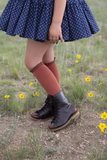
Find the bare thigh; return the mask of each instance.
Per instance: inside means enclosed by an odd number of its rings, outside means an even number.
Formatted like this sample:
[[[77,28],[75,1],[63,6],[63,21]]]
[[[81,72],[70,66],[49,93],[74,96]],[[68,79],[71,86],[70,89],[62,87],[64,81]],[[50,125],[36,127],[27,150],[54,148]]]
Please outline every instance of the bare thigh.
[[[50,44],[49,48],[47,50],[44,55],[42,60],[44,64],[45,63],[48,63],[53,61],[54,59],[54,44]]]
[[[26,67],[30,70],[35,66],[41,62],[42,62],[43,57],[48,49],[52,44],[51,45],[50,41],[41,42],[35,41],[32,39],[28,39],[27,44],[26,52],[25,57],[25,63]],[[46,56],[45,57],[46,59]]]

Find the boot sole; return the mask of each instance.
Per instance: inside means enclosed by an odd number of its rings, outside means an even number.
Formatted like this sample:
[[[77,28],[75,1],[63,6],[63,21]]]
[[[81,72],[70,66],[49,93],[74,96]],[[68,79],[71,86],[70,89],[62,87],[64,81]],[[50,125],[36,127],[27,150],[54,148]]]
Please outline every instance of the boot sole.
[[[45,121],[53,118],[53,116],[45,119],[37,119],[30,116],[30,118],[36,121],[38,120]]]
[[[63,128],[69,124],[71,120],[72,120],[78,116],[79,115],[79,111],[77,109],[77,112],[73,115],[72,115],[68,121],[62,126],[54,129],[51,129],[49,128],[50,131],[56,131]]]

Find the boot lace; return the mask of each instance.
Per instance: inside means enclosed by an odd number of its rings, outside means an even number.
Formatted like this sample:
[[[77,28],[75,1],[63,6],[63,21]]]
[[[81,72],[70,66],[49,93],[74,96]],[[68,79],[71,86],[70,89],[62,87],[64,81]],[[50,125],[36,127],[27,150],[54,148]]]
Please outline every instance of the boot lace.
[[[56,106],[57,102],[56,100],[54,103],[53,101],[54,106],[53,109],[54,117],[51,122],[52,123],[57,123],[59,115],[59,109],[57,104]]]

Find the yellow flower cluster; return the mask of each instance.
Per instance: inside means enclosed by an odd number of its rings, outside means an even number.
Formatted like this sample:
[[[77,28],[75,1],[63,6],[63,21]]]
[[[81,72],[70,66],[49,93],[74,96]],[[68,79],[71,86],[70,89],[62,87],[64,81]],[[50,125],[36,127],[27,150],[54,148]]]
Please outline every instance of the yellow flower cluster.
[[[84,79],[88,82],[90,82],[92,80],[88,77],[87,76],[87,75],[85,76],[88,78]],[[93,97],[93,95],[90,91],[88,95],[89,97]],[[99,85],[103,84],[104,83],[100,83]],[[107,98],[103,98],[102,101],[105,99]]]
[[[77,55],[77,58],[81,58],[81,55]],[[77,60],[74,62],[78,63],[80,61]],[[69,69],[67,70],[70,72],[73,70]]]
[[[102,38],[101,34],[100,36],[99,34],[99,38]],[[105,40],[104,37],[103,40]]]
[[[20,93],[19,97],[22,99],[25,98],[25,94],[24,96],[20,91]],[[41,95],[37,92],[36,93],[31,96],[33,96],[37,95],[37,96]],[[6,95],[3,97],[8,98],[10,97],[10,95]],[[16,96],[15,95],[15,97],[16,97]]]
[[[77,58],[81,58],[81,55],[77,55]],[[78,63],[80,61],[77,60],[74,62]]]
[[[34,98],[35,95],[39,96],[40,95],[37,91],[36,93],[32,95]],[[33,84],[33,82],[30,82],[31,87]]]
[[[37,96],[41,95],[37,92],[33,95],[31,96],[35,96],[36,93]]]
[[[92,80],[88,77],[87,78],[87,74],[85,79],[88,83],[89,82]],[[89,97],[93,97],[93,95],[90,91],[88,95]]]
[[[99,127],[101,130],[101,134],[103,134],[105,130],[105,128],[107,128],[106,124],[104,123],[100,123]],[[106,112],[102,112],[104,113],[101,113],[100,117],[104,119],[104,120],[107,119],[107,113]],[[96,126],[96,128],[97,128],[97,127]]]

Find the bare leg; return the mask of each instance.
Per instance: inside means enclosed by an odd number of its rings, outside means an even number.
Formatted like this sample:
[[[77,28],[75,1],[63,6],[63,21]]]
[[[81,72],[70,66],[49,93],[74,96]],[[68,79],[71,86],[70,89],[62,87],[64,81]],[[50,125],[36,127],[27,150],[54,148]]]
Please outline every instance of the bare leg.
[[[35,66],[41,62],[42,62],[43,57],[46,52],[51,45],[52,45],[49,41],[41,42],[34,41],[33,39],[28,39],[25,58],[25,63],[26,67],[30,70]],[[54,59],[53,57],[52,61]],[[50,60],[49,58],[48,60]],[[51,53],[50,54],[51,56]]]
[[[44,64],[45,63],[48,63],[53,61],[54,59],[54,44],[50,44],[49,48],[47,50],[44,55],[42,60]]]
[[[54,53],[53,44],[52,44],[48,41],[43,42],[45,43],[41,42],[38,42],[31,39],[28,39],[26,52],[25,59],[25,64],[28,69],[31,70],[31,69],[42,61],[47,65],[47,63],[48,63],[52,62],[53,64],[54,59]],[[55,62],[54,63],[55,64],[50,65],[50,63],[47,67],[49,68],[56,78],[59,83],[59,74],[57,66]]]

